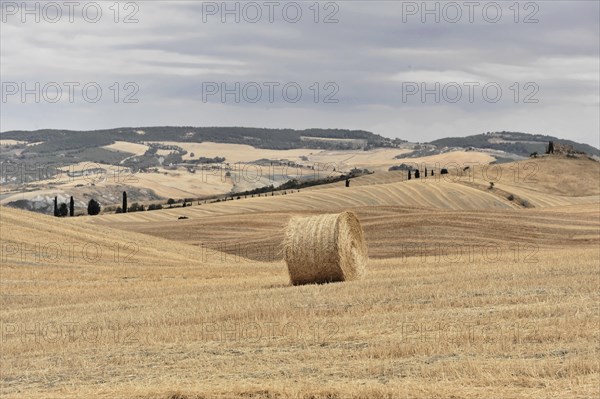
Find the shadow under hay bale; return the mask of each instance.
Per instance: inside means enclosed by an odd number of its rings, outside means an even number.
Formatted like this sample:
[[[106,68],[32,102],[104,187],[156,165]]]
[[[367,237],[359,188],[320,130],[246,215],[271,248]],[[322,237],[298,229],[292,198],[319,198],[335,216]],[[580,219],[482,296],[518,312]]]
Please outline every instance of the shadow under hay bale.
[[[355,214],[351,212],[344,212],[340,214],[329,214],[307,217],[295,217],[291,219],[285,229],[284,248],[284,257],[287,264],[292,285],[314,284],[356,280],[363,277],[368,259],[367,248],[361,226]]]

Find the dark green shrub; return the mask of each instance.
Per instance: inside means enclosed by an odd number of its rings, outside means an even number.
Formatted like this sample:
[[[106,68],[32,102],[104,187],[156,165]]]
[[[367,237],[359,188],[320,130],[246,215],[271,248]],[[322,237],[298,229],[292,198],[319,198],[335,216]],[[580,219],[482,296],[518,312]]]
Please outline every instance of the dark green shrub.
[[[87,210],[89,215],[97,215],[99,214],[101,210],[101,206],[100,205],[96,200],[92,199],[88,202],[88,206]]]
[[[59,208],[58,211],[58,216],[60,217],[64,217],[68,216],[69,212],[69,211],[68,207],[66,203],[61,203]]]

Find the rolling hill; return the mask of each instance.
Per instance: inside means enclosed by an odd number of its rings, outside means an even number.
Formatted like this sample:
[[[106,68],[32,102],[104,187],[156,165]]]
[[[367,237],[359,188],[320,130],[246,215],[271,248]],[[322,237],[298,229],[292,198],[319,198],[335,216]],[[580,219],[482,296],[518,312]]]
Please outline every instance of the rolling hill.
[[[55,195],[61,203],[74,196],[77,213],[85,213],[87,202],[92,198],[100,202],[105,211],[112,212],[120,205],[120,194],[126,190],[137,203],[166,203],[168,199],[203,199],[235,194],[272,186],[277,187],[294,179],[304,181],[334,174],[348,173],[352,170],[384,172],[407,165],[422,165],[439,169],[453,164],[482,166],[492,163],[505,163],[521,159],[553,138],[548,136],[503,132],[455,139],[439,140],[432,144],[416,144],[397,139],[390,139],[365,131],[333,129],[310,129],[304,130],[246,128],[142,127],[108,129],[100,131],[41,130],[32,132],[18,131],[0,133],[0,156],[2,160],[0,204],[51,214]],[[567,205],[573,201],[549,196],[536,202],[533,198],[527,202],[534,205]],[[386,204],[386,195],[392,199],[398,194],[381,190],[382,199],[370,198],[368,193],[358,195],[368,204]],[[398,204],[416,206],[419,201],[425,202],[423,206],[436,205],[414,197],[406,190],[405,196],[399,195]],[[526,193],[517,187],[510,194],[526,199]],[[575,147],[596,155],[597,149],[581,145]],[[446,208],[457,209],[450,197]],[[480,189],[475,183],[469,188]],[[503,193],[499,186],[496,194]]]
[[[526,242],[550,248],[554,245],[568,243],[575,245],[587,242],[585,237],[595,237],[598,225],[595,219],[600,198],[600,164],[587,158],[571,159],[564,157],[551,157],[494,166],[484,170],[482,166],[442,177],[438,175],[424,179],[406,181],[406,172],[383,172],[352,179],[351,188],[343,188],[343,182],[312,187],[286,195],[266,196],[156,211],[131,213],[124,215],[105,215],[76,221],[111,226],[180,241],[229,253],[245,250],[245,257],[269,261],[279,258],[282,228],[292,215],[354,210],[364,222],[370,247],[374,249],[374,257],[399,256],[402,250],[397,243],[439,242],[445,245],[457,242],[487,243],[507,240],[513,245]],[[543,209],[576,205],[588,210],[571,217],[568,212],[558,212],[554,222]],[[493,189],[489,190],[489,182],[481,176],[497,171],[501,171]],[[473,226],[499,226],[493,229],[473,230]],[[584,233],[572,235],[571,230],[583,229]],[[390,231],[398,232],[398,237],[390,237]],[[577,180],[569,180],[570,175],[577,176]],[[189,219],[179,220],[183,215]]]
[[[341,139],[364,140],[368,145],[377,147],[391,145],[391,140],[370,132],[358,130],[330,129],[309,129],[303,130],[230,127],[219,127],[163,126],[161,127],[126,127],[102,130],[86,131],[54,130],[49,129],[33,131],[7,131],[0,134],[0,140],[18,140],[37,144],[28,150],[34,152],[47,153],[62,150],[71,150],[87,148],[94,148],[112,144],[116,141],[132,142],[149,141],[205,142],[213,142],[250,145],[257,148],[272,149],[317,148],[331,149],[347,147],[342,141],[337,141],[333,139]],[[331,140],[306,140],[312,138],[326,138]]]
[[[600,221],[599,202],[594,188],[583,188],[572,194],[584,194],[592,202],[575,206],[525,208],[462,182],[404,181],[392,172],[356,178],[351,188],[321,187],[283,196],[265,197],[169,210],[85,218],[59,219],[0,206],[2,252],[0,310],[2,344],[0,393],[6,398],[39,397],[49,398],[132,397],[141,399],[244,398],[387,398],[405,396],[420,398],[528,397],[593,396],[599,381],[597,334],[597,268]],[[278,246],[282,226],[291,214],[313,214],[342,208],[356,210],[365,228],[371,258],[365,280],[339,284],[291,286],[279,251],[273,250],[269,259],[256,254]],[[537,186],[527,192],[544,196],[555,189],[542,172]],[[173,220],[185,212],[189,220]]]
[[[429,143],[439,147],[485,148],[499,150],[527,157],[533,152],[544,153],[550,140],[556,143],[572,145],[576,150],[584,152],[590,155],[600,156],[600,151],[599,149],[589,145],[546,135],[521,133],[521,132],[504,132],[491,132],[463,137],[451,137],[435,140]]]

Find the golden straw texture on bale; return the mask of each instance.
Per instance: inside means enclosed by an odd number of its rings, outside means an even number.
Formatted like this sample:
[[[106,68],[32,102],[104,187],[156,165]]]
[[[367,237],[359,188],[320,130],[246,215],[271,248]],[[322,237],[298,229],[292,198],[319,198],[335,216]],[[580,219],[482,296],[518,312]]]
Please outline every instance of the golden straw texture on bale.
[[[366,265],[368,260],[367,249],[361,226],[355,214],[351,212],[344,212],[340,214],[329,214],[307,217],[295,217],[290,220],[285,230],[284,251],[284,257],[287,264],[291,282],[294,285],[335,282],[360,279],[364,274]]]

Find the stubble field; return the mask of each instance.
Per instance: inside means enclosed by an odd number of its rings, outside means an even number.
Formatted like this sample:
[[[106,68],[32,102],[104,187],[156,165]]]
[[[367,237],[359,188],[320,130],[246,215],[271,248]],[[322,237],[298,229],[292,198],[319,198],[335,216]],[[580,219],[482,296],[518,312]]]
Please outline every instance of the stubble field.
[[[584,183],[571,190],[558,188],[551,177],[567,180],[540,160],[536,182],[498,181],[496,191],[485,188],[486,180],[406,182],[399,175],[377,174],[354,180],[350,189],[333,185],[282,196],[254,198],[161,211],[62,220],[0,207],[2,231],[1,302],[2,343],[0,395],[7,398],[121,397],[148,398],[425,398],[534,397],[584,398],[597,396],[599,380],[599,309],[600,209],[597,162],[557,159],[557,163],[581,169]],[[336,212],[347,209],[357,212],[365,231],[371,259],[364,281],[291,287],[280,251],[281,228],[292,215]],[[502,192],[515,192],[536,205],[528,208],[504,198]]]

